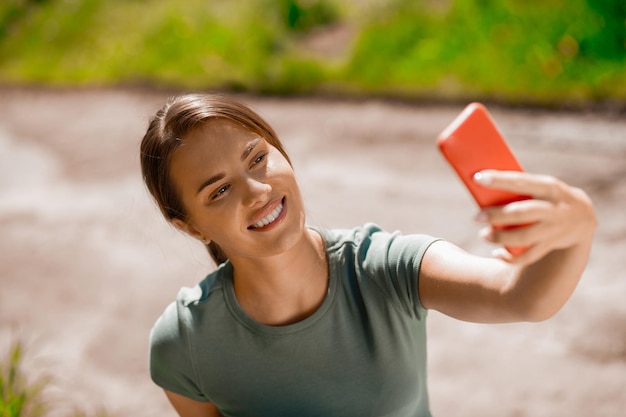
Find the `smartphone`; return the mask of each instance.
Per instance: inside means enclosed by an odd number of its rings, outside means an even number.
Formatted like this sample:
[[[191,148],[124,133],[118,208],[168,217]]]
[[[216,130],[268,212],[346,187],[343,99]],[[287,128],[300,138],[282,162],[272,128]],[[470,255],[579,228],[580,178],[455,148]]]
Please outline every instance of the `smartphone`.
[[[471,103],[440,134],[437,139],[438,146],[444,157],[456,172],[480,208],[505,205],[512,202],[529,199],[529,196],[521,195],[502,190],[487,188],[476,183],[473,179],[475,173],[485,169],[490,169],[512,171],[523,171],[522,167],[506,142],[486,108],[481,103]],[[522,247],[506,247],[512,255],[517,255],[522,253],[527,249]],[[502,227],[506,229],[521,227],[525,225]]]

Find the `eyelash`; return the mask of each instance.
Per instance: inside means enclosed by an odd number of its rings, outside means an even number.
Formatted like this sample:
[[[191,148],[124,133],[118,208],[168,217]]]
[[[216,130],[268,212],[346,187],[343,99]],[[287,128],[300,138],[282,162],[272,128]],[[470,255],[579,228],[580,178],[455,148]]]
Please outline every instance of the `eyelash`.
[[[230,188],[230,185],[225,185],[221,187],[212,195],[211,199],[214,200],[219,197],[224,193]]]
[[[221,187],[211,196],[211,200],[214,200],[218,198],[227,191],[230,187],[230,185],[225,185]],[[261,163],[265,160],[267,156],[267,152],[264,152],[255,158],[251,166],[255,166]]]
[[[267,153],[265,152],[261,154],[253,161],[253,166],[258,164],[264,161],[267,155]]]

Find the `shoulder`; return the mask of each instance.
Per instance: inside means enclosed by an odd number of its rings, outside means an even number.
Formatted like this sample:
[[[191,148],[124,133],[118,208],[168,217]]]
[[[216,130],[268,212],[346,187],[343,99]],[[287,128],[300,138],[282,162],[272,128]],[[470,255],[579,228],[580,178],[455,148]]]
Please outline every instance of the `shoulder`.
[[[229,275],[231,269],[229,263],[225,263],[206,277],[194,287],[184,287],[179,290],[175,300],[167,306],[152,328],[150,336],[152,348],[176,345],[182,343],[186,333],[192,330],[194,326],[194,311],[197,307],[206,303],[215,298],[215,294],[222,290],[224,286],[224,281]]]
[[[337,271],[341,271],[342,279],[346,280],[351,291],[357,289],[360,293],[386,300],[401,310],[421,318],[423,307],[419,299],[418,288],[422,260],[429,246],[438,239],[426,234],[404,234],[398,231],[390,233],[371,223],[355,228],[326,231],[324,237],[327,241],[327,251],[330,265]]]
[[[439,239],[429,235],[416,233],[406,234],[399,231],[389,232],[374,223],[366,223],[365,225],[349,229],[336,229],[320,231],[326,243],[328,253],[332,254],[336,252],[352,252],[360,260],[396,261],[410,258],[421,257],[430,244]]]
[[[182,288],[179,292],[177,298],[167,306],[155,323],[150,333],[150,372],[152,380],[162,388],[200,401],[206,401],[198,384],[198,377],[195,367],[194,353],[195,339],[197,335],[196,331],[202,322],[202,315],[207,314],[204,307],[211,306],[223,298],[219,294],[228,275],[228,265],[224,264],[193,288]]]

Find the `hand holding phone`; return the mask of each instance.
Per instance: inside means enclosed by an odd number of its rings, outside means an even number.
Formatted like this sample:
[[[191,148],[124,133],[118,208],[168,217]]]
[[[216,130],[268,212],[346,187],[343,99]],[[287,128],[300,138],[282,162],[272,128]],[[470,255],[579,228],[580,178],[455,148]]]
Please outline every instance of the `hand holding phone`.
[[[437,138],[439,149],[456,172],[471,194],[480,208],[505,205],[509,203],[531,198],[530,197],[501,190],[483,187],[474,181],[474,174],[486,169],[513,171],[524,171],[512,152],[504,138],[500,133],[486,108],[481,103],[471,103],[463,111]],[[512,255],[519,255],[527,249],[523,247],[508,247],[506,248]],[[508,229],[526,226],[527,225],[502,226],[500,229]]]

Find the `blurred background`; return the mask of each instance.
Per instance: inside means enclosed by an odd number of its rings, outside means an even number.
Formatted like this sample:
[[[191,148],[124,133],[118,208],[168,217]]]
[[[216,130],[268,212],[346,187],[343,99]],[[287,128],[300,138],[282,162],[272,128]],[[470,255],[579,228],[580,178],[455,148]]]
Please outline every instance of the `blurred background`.
[[[496,2],[463,0],[203,0],[0,0],[0,417],[175,416],[162,393],[149,379],[147,367],[148,333],[156,318],[181,286],[192,286],[214,267],[202,247],[166,225],[144,189],[139,172],[138,147],[148,121],[169,95],[185,91],[222,91],[239,96],[271,123],[285,142],[300,181],[311,224],[326,227],[352,227],[372,220],[388,230],[428,233],[451,240],[471,252],[488,255],[492,248],[477,240],[473,202],[437,152],[434,138],[472,100],[486,103],[526,170],[554,175],[587,191],[595,202],[600,224],[587,270],[571,300],[557,316],[543,323],[488,326],[457,322],[431,311],[429,319],[429,386],[434,416],[533,417],[575,416],[622,417],[626,408],[626,181],[626,2],[622,0],[504,0]]]
[[[0,82],[62,86],[153,86],[192,89],[221,89],[268,94],[288,94],[373,95],[406,99],[463,100],[471,99],[492,100],[510,104],[576,107],[599,102],[622,106],[626,96],[626,4],[620,0],[464,1],[442,0],[235,0],[223,1],[189,0],[182,2],[174,0],[4,0],[0,6]]]

